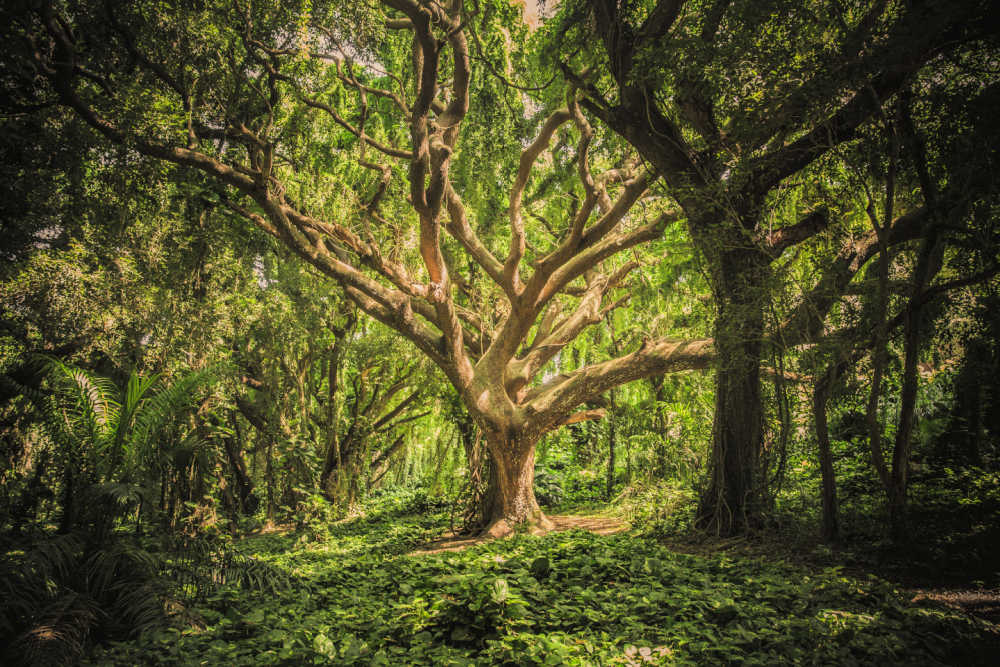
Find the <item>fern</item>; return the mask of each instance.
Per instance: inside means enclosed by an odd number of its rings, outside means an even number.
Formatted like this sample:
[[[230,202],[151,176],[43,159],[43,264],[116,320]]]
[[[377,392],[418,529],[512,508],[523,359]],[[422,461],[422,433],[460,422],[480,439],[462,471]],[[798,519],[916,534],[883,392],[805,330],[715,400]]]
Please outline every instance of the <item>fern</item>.
[[[175,540],[168,545],[167,550],[171,555],[163,571],[164,575],[175,583],[174,594],[181,598],[199,602],[224,587],[233,586],[248,591],[273,594],[291,589],[293,583],[291,578],[282,570],[260,559],[243,553],[231,546],[223,544],[211,538],[200,537]]]
[[[165,619],[158,575],[161,561],[147,551],[123,542],[116,542],[105,548],[88,551],[83,535],[64,535],[51,538],[39,543],[21,557],[9,559],[0,568],[0,596],[4,601],[0,619],[0,637],[8,638],[0,646],[0,661],[4,664],[46,665],[74,664],[92,638],[125,639],[162,624]]]

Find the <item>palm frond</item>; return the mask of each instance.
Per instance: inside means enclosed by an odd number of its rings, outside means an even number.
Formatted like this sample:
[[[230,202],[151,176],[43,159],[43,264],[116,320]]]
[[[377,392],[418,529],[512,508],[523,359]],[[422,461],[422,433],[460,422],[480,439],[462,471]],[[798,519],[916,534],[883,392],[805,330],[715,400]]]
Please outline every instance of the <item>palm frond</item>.
[[[13,562],[0,564],[0,657],[4,664],[46,665],[76,664],[91,635],[97,633],[106,638],[125,639],[163,623],[164,613],[159,574],[163,562],[148,551],[128,542],[117,540],[99,549],[89,551],[79,537],[68,535],[44,540]]]
[[[109,379],[97,376],[82,369],[70,366],[57,359],[47,358],[49,377],[53,384],[54,414],[50,415],[52,430],[60,433],[59,440],[74,441],[77,446],[87,443],[87,454],[96,459],[105,452],[109,444],[108,438],[117,426],[121,406],[116,399],[117,389]]]
[[[286,572],[267,562],[210,538],[188,537],[173,542],[167,549],[172,555],[162,573],[176,583],[175,595],[192,600],[200,600],[224,586],[236,586],[245,590],[267,593],[275,593],[289,590],[292,586],[292,579]]]
[[[215,379],[217,371],[213,366],[203,370],[188,373],[149,397],[145,400],[141,410],[136,415],[132,438],[132,455],[138,457],[153,457],[153,451],[168,422],[185,409],[192,405],[197,389]]]
[[[67,591],[36,612],[29,625],[16,637],[7,653],[16,661],[26,665],[51,665],[56,666],[76,664],[84,650],[89,634],[103,613],[93,600],[74,591]]]
[[[22,568],[40,578],[57,581],[69,578],[72,571],[83,550],[83,543],[78,536],[71,534],[65,535],[56,535],[35,545],[26,555],[24,564]]]
[[[154,374],[144,378],[139,375],[133,370],[130,374],[124,393],[118,420],[115,426],[113,442],[109,454],[109,472],[115,472],[121,460],[126,454],[125,450],[129,443],[129,436],[132,432],[133,422],[148,400],[147,395],[160,379],[160,374]]]
[[[92,486],[91,491],[97,498],[109,501],[119,508],[122,512],[126,511],[149,497],[149,489],[133,483],[112,481],[99,483]]]

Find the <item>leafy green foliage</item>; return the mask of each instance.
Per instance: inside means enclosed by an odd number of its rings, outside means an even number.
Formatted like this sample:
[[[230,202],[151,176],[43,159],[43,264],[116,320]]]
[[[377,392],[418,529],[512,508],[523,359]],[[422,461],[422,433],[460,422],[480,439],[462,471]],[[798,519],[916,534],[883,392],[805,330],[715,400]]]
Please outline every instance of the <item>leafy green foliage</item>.
[[[0,655],[14,664],[74,664],[91,640],[120,640],[163,625],[164,615],[155,559],[149,552],[121,541],[94,550],[81,535],[63,535],[39,541],[27,551],[9,551],[0,562],[0,593],[4,601],[0,618]]]
[[[94,653],[91,664],[197,664],[204,661],[246,664],[509,664],[513,665],[616,664],[947,664],[963,654],[973,661],[987,636],[984,624],[941,609],[911,605],[884,580],[846,576],[838,568],[814,572],[783,562],[680,555],[636,534],[601,537],[579,531],[537,537],[519,536],[450,553],[406,555],[418,543],[441,529],[440,518],[394,516],[391,520],[375,515],[336,526],[327,542],[292,549],[293,536],[253,538],[241,546],[288,573],[295,583],[289,592],[262,596],[223,589],[189,611],[201,621],[151,633]]]
[[[213,378],[215,371],[211,369],[187,374],[170,385],[153,390],[160,380],[159,376],[141,377],[133,371],[124,387],[119,388],[110,380],[53,359],[50,364],[53,389],[51,395],[38,394],[37,398],[42,405],[46,429],[57,446],[59,461],[65,479],[62,527],[66,532],[82,520],[95,523],[107,530],[113,520],[149,495],[149,481],[171,465],[181,469],[189,467],[205,447],[195,434],[178,428],[181,415],[192,408],[195,392]],[[200,470],[207,468],[202,459]]]
[[[472,455],[476,426],[441,405],[461,400],[381,324],[355,317],[335,286],[232,211],[234,193],[206,176],[166,167],[99,140],[77,118],[54,107],[6,117],[0,135],[1,171],[15,195],[3,201],[0,336],[0,528],[22,533],[2,565],[4,659],[50,664],[73,661],[94,641],[108,641],[91,656],[95,663],[222,664],[933,664],[959,659],[983,639],[983,626],[945,611],[910,606],[883,581],[771,562],[676,555],[655,540],[688,530],[709,459],[715,418],[711,373],[653,378],[609,392],[606,419],[549,433],[539,447],[535,494],[548,511],[616,499],[615,507],[640,533],[603,539],[580,533],[514,539],[453,554],[406,555],[415,545],[443,531],[449,502],[483,466]],[[407,121],[384,95],[369,94],[362,112],[349,78],[374,89],[410,91],[416,75],[406,32],[386,31],[376,2],[251,2],[164,3],[142,0],[108,16],[108,2],[56,3],[78,39],[81,94],[132,138],[188,146],[184,128],[199,129],[194,148],[237,165],[252,144],[239,125],[277,149],[274,172],[283,200],[363,235],[422,281],[403,164],[389,163],[390,182],[376,223],[351,213],[378,188],[378,172],[356,162],[367,155],[355,133],[303,104],[307,92],[384,145],[406,146]],[[886,541],[883,493],[864,446],[865,361],[843,379],[830,408],[844,529],[842,552],[823,547],[808,554],[891,574],[996,586],[1000,488],[996,472],[998,332],[995,283],[928,306],[923,359],[935,369],[921,387],[911,471],[911,533],[903,544]],[[647,109],[682,123],[678,136],[722,190],[761,177],[760,157],[799,139],[856,92],[863,104],[876,55],[852,62],[848,46],[873,54],[908,3],[887,3],[873,30],[863,29],[870,4],[689,0],[669,35],[636,51],[633,74]],[[520,152],[567,89],[552,59],[581,74],[583,85],[619,104],[589,2],[567,2],[535,33],[522,21],[518,2],[483,0],[464,6],[475,76],[450,175],[486,248],[502,259],[509,249],[509,192]],[[912,114],[926,145],[927,169],[954,213],[941,254],[941,280],[964,279],[996,264],[996,57],[993,43],[952,50],[911,76]],[[759,249],[810,211],[827,210],[831,227],[774,258],[774,275],[760,284],[770,332],[783,327],[832,266],[871,232],[866,210],[879,208],[899,99],[892,91],[878,115],[751,206],[760,216],[739,229]],[[631,295],[548,363],[543,380],[638,349],[650,339],[710,336],[725,286],[711,284],[714,232],[701,241],[681,216],[657,240],[630,251],[640,268],[622,286]],[[763,485],[785,482],[762,514],[766,531],[811,547],[820,508],[811,416],[793,388],[771,390],[765,379]],[[535,261],[557,240],[581,203],[573,131],[559,130],[525,190],[526,259]],[[50,92],[32,77],[36,23],[2,21],[10,50],[0,81],[13,106],[48,105]],[[441,247],[456,280],[455,301],[489,327],[506,316],[501,298],[474,296],[486,278],[452,238]],[[865,269],[816,325],[820,329],[871,328],[875,270]],[[773,351],[765,330],[761,362],[815,378],[839,342]],[[373,387],[394,386],[401,377],[406,388],[383,406],[389,415],[417,387],[429,403],[376,437]],[[904,151],[893,196],[898,215],[933,203],[916,173],[918,155]],[[886,443],[896,434],[901,350],[890,342],[890,367],[877,412]],[[599,170],[622,165],[623,140],[586,107],[595,131],[588,160]],[[624,34],[637,29],[659,2],[616,3]],[[120,537],[160,520],[170,539],[138,549]],[[57,357],[47,386],[23,382],[40,349]],[[643,206],[686,194],[661,173]],[[904,284],[915,258],[902,245],[891,266],[894,283]],[[57,518],[99,531],[53,538]],[[340,69],[310,48],[345,43]],[[332,486],[320,481],[332,458],[351,441]],[[215,378],[212,394],[194,412],[190,398]],[[704,101],[714,106],[715,133],[704,129]],[[909,296],[895,287],[889,303],[899,313]],[[271,55],[282,65],[280,81],[267,80]],[[176,96],[163,71],[188,91]],[[958,364],[962,380],[937,371]],[[266,57],[254,41],[280,49]]]

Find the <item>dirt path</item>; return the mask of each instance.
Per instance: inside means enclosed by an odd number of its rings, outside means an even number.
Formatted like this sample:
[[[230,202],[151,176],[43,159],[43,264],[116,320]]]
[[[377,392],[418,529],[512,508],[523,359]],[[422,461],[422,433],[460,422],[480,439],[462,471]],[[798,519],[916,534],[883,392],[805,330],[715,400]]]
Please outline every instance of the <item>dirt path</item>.
[[[926,599],[932,600],[952,609],[963,611],[967,614],[981,618],[996,625],[1000,624],[1000,590],[981,589],[977,590],[967,589],[916,589],[911,601],[916,602]]]
[[[558,532],[576,529],[587,530],[598,535],[609,535],[627,530],[628,526],[619,519],[603,516],[566,515],[549,515],[548,518],[555,524],[555,528],[550,532]],[[457,551],[492,540],[491,536],[469,536],[447,533],[443,536],[422,546],[408,555],[432,554],[450,551]]]

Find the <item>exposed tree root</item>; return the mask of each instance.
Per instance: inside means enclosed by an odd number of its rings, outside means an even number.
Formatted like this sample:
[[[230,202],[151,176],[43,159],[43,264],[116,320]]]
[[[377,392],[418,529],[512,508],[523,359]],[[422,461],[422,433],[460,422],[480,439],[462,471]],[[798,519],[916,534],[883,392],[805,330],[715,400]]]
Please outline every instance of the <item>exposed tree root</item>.
[[[526,532],[533,535],[544,535],[555,528],[556,524],[540,511],[534,516],[523,523],[514,523],[505,518],[495,519],[482,532],[483,537],[495,539],[505,537],[519,531]]]
[[[542,515],[546,526],[540,523],[526,530],[531,534],[536,535],[575,529],[587,530],[599,535],[607,535],[627,530],[627,525],[613,518],[600,516],[583,516],[571,515],[550,517]],[[438,553],[449,551],[457,551],[486,542],[505,537],[519,531],[517,527],[504,520],[498,520],[490,524],[485,531],[473,536],[450,533],[413,551],[410,555]]]

